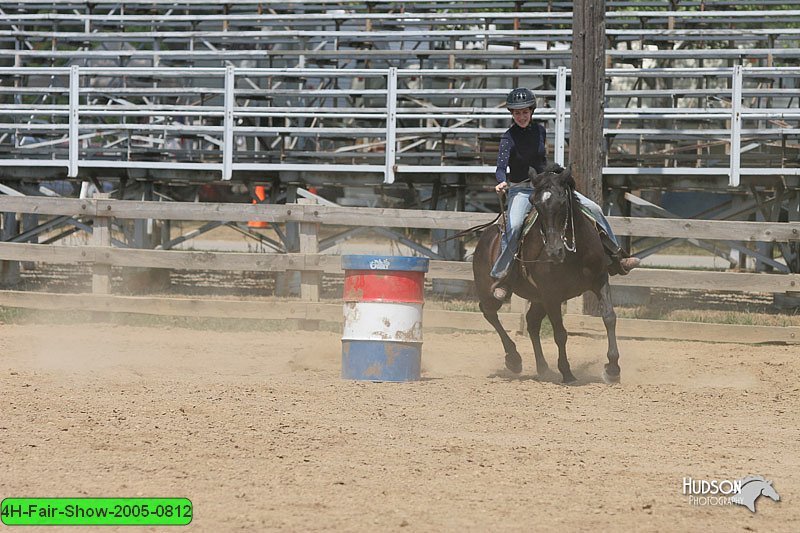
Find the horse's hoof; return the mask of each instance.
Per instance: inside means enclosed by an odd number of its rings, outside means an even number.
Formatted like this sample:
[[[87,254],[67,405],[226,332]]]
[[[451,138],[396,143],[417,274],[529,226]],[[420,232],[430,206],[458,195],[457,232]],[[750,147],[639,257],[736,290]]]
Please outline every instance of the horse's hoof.
[[[522,362],[521,357],[517,354],[513,355],[509,354],[506,354],[505,359],[505,364],[507,369],[516,374],[522,373]]]
[[[605,384],[609,385],[618,384],[620,381],[620,374],[618,373],[615,375],[609,374],[605,368],[602,374],[602,378]]]
[[[574,384],[577,380],[573,374],[569,373],[569,374],[563,376],[563,384],[567,385]]]

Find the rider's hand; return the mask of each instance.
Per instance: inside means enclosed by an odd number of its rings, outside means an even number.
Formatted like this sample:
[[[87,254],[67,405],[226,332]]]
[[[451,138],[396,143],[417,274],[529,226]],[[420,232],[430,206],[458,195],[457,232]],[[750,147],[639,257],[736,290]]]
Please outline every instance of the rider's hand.
[[[508,184],[506,180],[502,182],[498,183],[495,188],[495,191],[498,193],[504,192],[508,188]]]

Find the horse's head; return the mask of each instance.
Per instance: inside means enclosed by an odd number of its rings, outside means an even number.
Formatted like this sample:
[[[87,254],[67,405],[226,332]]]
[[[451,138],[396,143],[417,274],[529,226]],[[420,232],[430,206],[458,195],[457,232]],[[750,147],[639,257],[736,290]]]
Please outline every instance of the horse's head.
[[[571,200],[575,186],[575,182],[569,171],[556,164],[550,164],[543,172],[531,177],[534,193],[528,198],[538,213],[538,219],[544,242],[544,253],[546,260],[559,263],[564,261],[569,240],[566,234],[570,223],[572,205]],[[574,246],[574,240],[570,244]]]
[[[780,501],[780,496],[774,488],[771,481],[767,481],[761,488],[761,494],[765,496],[770,498],[775,501]]]

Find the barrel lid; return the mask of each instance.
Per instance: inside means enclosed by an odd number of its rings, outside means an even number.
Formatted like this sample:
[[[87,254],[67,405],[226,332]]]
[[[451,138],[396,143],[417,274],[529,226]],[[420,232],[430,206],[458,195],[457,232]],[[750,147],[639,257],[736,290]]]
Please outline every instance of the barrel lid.
[[[369,270],[412,271],[427,272],[429,265],[429,258],[402,256],[356,255],[344,255],[342,258],[342,268],[345,270]]]

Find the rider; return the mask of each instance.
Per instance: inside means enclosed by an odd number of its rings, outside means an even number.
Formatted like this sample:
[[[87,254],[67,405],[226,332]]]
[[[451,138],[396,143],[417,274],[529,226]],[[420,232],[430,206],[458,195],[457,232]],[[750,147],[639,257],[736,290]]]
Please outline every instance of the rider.
[[[527,171],[531,166],[539,174],[546,167],[545,128],[541,123],[532,123],[532,114],[536,107],[535,95],[528,88],[516,88],[509,93],[506,100],[506,106],[513,118],[513,125],[502,135],[497,159],[496,178],[498,182],[495,189],[498,193],[507,192],[507,227],[501,242],[501,252],[491,272],[491,276],[497,280],[493,285],[493,296],[504,301],[509,292],[505,282],[511,270],[512,262],[517,250],[523,223],[532,206],[528,198],[533,193]],[[606,251],[612,261],[608,271],[612,274],[626,274],[641,263],[638,258],[625,257],[607,220],[597,204],[576,191],[580,203],[589,210],[602,229],[601,236]]]

